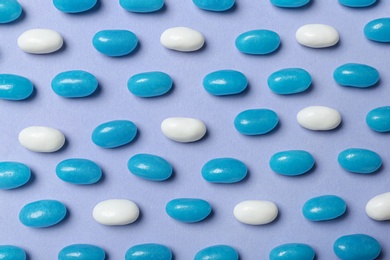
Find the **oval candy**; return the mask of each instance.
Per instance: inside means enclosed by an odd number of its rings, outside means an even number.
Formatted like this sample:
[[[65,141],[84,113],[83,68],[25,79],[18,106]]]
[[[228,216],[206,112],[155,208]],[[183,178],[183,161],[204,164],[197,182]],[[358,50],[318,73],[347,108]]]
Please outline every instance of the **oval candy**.
[[[93,218],[99,223],[103,225],[125,225],[130,224],[134,222],[138,219],[140,213],[137,204],[129,200],[125,199],[111,199],[100,202],[96,205],[93,210]]]
[[[206,201],[201,199],[191,198],[177,198],[179,199],[174,199],[170,201],[166,204],[166,213],[172,218],[178,221],[186,223],[193,223],[198,222],[203,220],[211,213],[212,209],[211,205]]]
[[[235,0],[221,0],[217,1],[211,0],[193,0],[193,2],[198,8],[209,11],[220,12],[228,10],[233,7],[234,3],[235,5]]]
[[[278,7],[287,8],[298,8],[306,5],[311,1],[309,0],[270,0],[273,5]]]
[[[0,259],[5,260],[26,260],[27,257],[25,251],[21,248],[16,246],[10,245],[0,245]]]
[[[276,32],[269,30],[262,29],[260,30],[253,30],[245,32],[238,36],[235,41],[235,45],[237,49],[241,52],[245,54],[256,55],[264,55],[269,54],[275,51],[279,48],[280,42],[280,36]]]
[[[89,244],[73,244],[61,249],[61,250],[58,255],[58,260],[73,260],[77,259],[82,260],[86,260],[90,259],[97,260],[104,260],[105,258],[105,251],[101,248],[97,246]]]
[[[59,223],[64,219],[67,213],[66,206],[62,203],[56,200],[40,200],[38,201],[32,202],[24,206],[21,210],[19,214],[19,219],[22,224],[28,227],[36,228],[40,228],[49,227]]]
[[[304,260],[313,260],[315,257],[315,253],[314,249],[310,246],[306,244],[298,243],[287,243],[289,244],[284,244],[276,247],[271,250],[269,257],[270,260],[291,260],[295,259]]]
[[[52,90],[58,95],[62,97],[69,98],[76,98],[85,97],[90,95],[95,92],[98,87],[98,82],[95,76],[88,72],[80,70],[74,70],[62,72],[56,75],[53,79],[51,83]]]
[[[244,135],[260,135],[265,134],[273,130],[278,124],[279,120],[277,115],[274,111],[267,109],[249,109],[251,110],[246,110],[240,113],[235,117],[234,124],[235,127],[238,132]]]
[[[246,200],[248,201],[243,201],[236,205],[233,212],[236,219],[240,222],[244,224],[253,225],[262,225],[270,223],[275,220],[278,214],[278,208],[275,203],[269,201],[259,200]]]
[[[63,45],[63,39],[61,35],[57,32],[53,30],[49,29],[32,29],[26,31],[20,35],[17,41],[19,48],[28,53],[37,54],[46,54],[54,52],[60,49]]]
[[[239,160],[232,158],[217,158],[209,161],[203,166],[201,170],[202,176],[206,181],[213,183],[233,183],[238,182],[242,180],[246,177],[247,173],[247,168],[245,164]]]
[[[379,221],[383,221],[390,220],[390,192],[386,192],[376,196],[369,200],[367,204],[365,209],[368,216],[373,219]]]
[[[19,134],[18,138],[21,145],[31,151],[36,152],[44,152],[46,153],[58,151],[60,149],[61,149],[65,142],[65,137],[62,132],[54,128],[42,126],[32,126],[23,129]]]
[[[378,107],[370,111],[369,112],[366,117],[366,122],[369,127],[373,130],[379,132],[389,132],[390,130],[390,106],[385,106],[381,107]]]
[[[382,164],[382,160],[379,154],[370,150],[358,148],[351,148],[343,151],[338,155],[338,161],[341,167],[350,172],[362,174],[368,174],[372,173],[376,171],[380,168]]]
[[[220,71],[215,71],[205,76],[203,80],[203,86],[206,91],[211,94],[217,96],[232,95],[237,94],[245,90],[248,84],[248,80],[244,74],[238,71],[232,70],[218,70]]]
[[[22,7],[18,2],[17,0],[2,0],[0,6],[0,24],[9,23],[19,18],[22,13]]]
[[[120,0],[119,2],[122,8],[126,10],[131,12],[142,13],[146,13],[155,12],[161,9],[164,5],[164,0],[146,0],[148,1],[142,0]]]
[[[319,131],[323,131],[335,129],[341,122],[341,116],[339,112],[335,109],[323,106],[310,106],[305,108],[298,112],[297,116],[297,120],[300,125],[305,128],[310,130]]]
[[[353,235],[348,235],[340,237],[334,242],[333,249],[336,256],[343,260],[351,260],[360,259],[369,260],[376,259],[379,255],[381,251],[381,246],[379,242],[374,238],[370,236],[363,234],[351,234]]]
[[[376,3],[377,0],[339,0],[339,3],[345,6],[350,7],[358,7],[356,8],[366,7],[370,6]]]
[[[301,45],[312,48],[324,48],[333,46],[337,44],[339,40],[339,34],[336,29],[328,25],[322,24],[306,24],[298,29],[296,32],[296,39]]]
[[[339,85],[346,86],[361,88],[366,88],[372,86],[378,82],[380,77],[379,72],[374,68],[370,66],[364,64],[350,63],[342,65],[335,69],[333,76],[335,80]]]
[[[386,43],[390,42],[390,17],[384,17],[386,18],[381,18],[373,20],[366,24],[364,28],[364,33],[366,37],[370,40],[378,42]]]
[[[105,148],[115,148],[130,143],[135,137],[137,133],[137,129],[136,125],[132,122],[128,120],[113,120],[115,121],[110,121],[102,124],[98,126],[93,130],[92,137],[92,141],[98,146]]]
[[[65,13],[78,13],[87,11],[91,9],[96,5],[97,1],[98,0],[80,0],[76,1],[72,0],[53,0],[53,5],[54,5],[56,9]]]
[[[171,78],[167,73],[156,71],[148,72],[137,74],[131,77],[128,81],[127,85],[130,92],[136,96],[141,97],[154,97],[163,95],[167,93],[171,88],[173,83]]]
[[[16,162],[0,162],[0,189],[13,189],[22,186],[28,182],[31,176],[31,172],[29,168],[29,167],[22,163]]]
[[[302,212],[305,218],[311,221],[322,221],[331,220],[337,218],[341,216],[345,213],[347,206],[344,200],[338,196],[332,195],[324,195],[309,199],[304,205],[302,209]]]
[[[207,129],[205,124],[201,120],[193,118],[181,117],[172,117],[164,120],[161,124],[161,129],[164,135],[168,138],[174,141],[187,143],[188,142],[192,142],[200,140],[206,133]]]
[[[284,151],[276,153],[272,156],[269,162],[270,168],[275,172],[282,175],[290,176],[294,176],[301,175],[308,172],[314,166],[315,160],[313,156],[309,152],[301,150],[290,150],[288,151]]]
[[[56,175],[62,180],[69,183],[83,185],[97,183],[95,182],[99,181],[102,175],[102,172],[99,166],[94,162],[90,160],[78,158],[73,158],[71,159],[67,159],[60,162],[56,167]]]
[[[130,158],[127,165],[128,168],[131,173],[139,177],[147,180],[156,181],[163,181],[169,178],[172,174],[173,169],[170,163],[163,158],[155,155],[149,154],[137,154]]]
[[[127,250],[125,256],[125,260],[146,260],[150,259],[163,260],[171,260],[173,256],[171,250],[167,247],[161,244],[151,243],[147,243],[149,244],[142,244],[136,245],[132,247]]]
[[[163,46],[168,49],[184,52],[190,52],[199,50],[204,44],[204,36],[199,32],[191,28],[185,27],[174,27],[166,30],[161,34],[160,41]]]
[[[138,39],[136,35],[132,32],[127,30],[103,30],[96,33],[92,39],[92,43],[95,49],[101,53],[108,56],[113,57],[123,56],[129,54],[135,50],[138,44]]]
[[[9,100],[22,100],[27,98],[33,93],[34,87],[31,81],[28,79],[24,77],[18,75],[8,74],[0,74],[0,99]]]
[[[288,69],[283,69],[275,72],[271,74],[268,78],[268,85],[271,90],[276,93],[284,95],[289,94],[293,94],[302,92],[309,88],[312,82],[311,76],[306,70],[299,68],[286,68]]]
[[[198,252],[197,253],[194,258],[194,260],[237,260],[239,259],[239,255],[237,251],[232,247],[227,245],[215,245],[203,249]]]

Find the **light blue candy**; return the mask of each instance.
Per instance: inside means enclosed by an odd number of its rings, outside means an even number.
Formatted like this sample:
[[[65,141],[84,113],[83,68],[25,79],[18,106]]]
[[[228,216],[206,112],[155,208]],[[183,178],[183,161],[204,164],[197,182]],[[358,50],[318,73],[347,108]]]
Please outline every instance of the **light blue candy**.
[[[350,7],[367,7],[372,5],[376,3],[377,0],[339,0],[339,3],[345,6]]]
[[[169,178],[172,174],[173,169],[170,163],[161,157],[155,155],[149,154],[137,154],[130,158],[127,165],[130,172],[135,175],[139,177],[147,180],[156,181],[163,181]]]
[[[130,92],[136,96],[141,97],[154,97],[163,95],[167,93],[171,88],[173,83],[171,78],[167,73],[156,71],[148,72],[137,74],[131,77],[128,81],[127,85]]]
[[[24,77],[16,75],[10,74],[0,74],[0,99],[9,100],[22,100],[28,98],[32,93],[34,89],[32,82],[28,79]]]
[[[245,164],[239,160],[232,158],[217,158],[209,161],[203,166],[201,170],[202,176],[206,181],[214,183],[233,183],[238,182],[245,178],[247,174],[247,168]]]
[[[86,244],[73,244],[66,247],[65,247],[59,252],[58,256],[58,260],[104,260],[105,258],[105,251],[99,247],[94,245]]]
[[[61,11],[67,13],[78,13],[87,11],[91,9],[96,5],[97,1],[98,0],[53,0],[54,7]]]
[[[346,86],[361,88],[366,88],[372,86],[378,82],[380,77],[379,72],[374,68],[370,66],[364,64],[350,63],[342,65],[335,69],[333,76],[335,80],[339,85]]]
[[[298,243],[287,243],[289,244],[284,244],[276,247],[271,250],[269,257],[270,260],[313,260],[315,257],[315,253],[314,249],[310,246],[306,244]]]
[[[88,72],[80,70],[73,70],[71,71],[67,71],[60,73],[54,77],[51,83],[52,88],[54,92],[58,95],[62,97],[69,98],[76,98],[85,97],[90,95],[95,92],[98,86],[98,82],[95,76]]]
[[[310,0],[270,0],[272,4],[278,7],[287,8],[296,8],[304,6],[310,2]]]
[[[99,166],[95,162],[85,159],[75,158],[67,159],[60,162],[56,167],[56,175],[62,180],[74,184],[82,184],[82,185],[95,183],[100,180],[101,176],[102,176],[102,172]]]
[[[171,250],[167,247],[163,245],[154,243],[150,243],[146,244],[142,244],[136,245],[128,249],[125,255],[125,260],[152,260],[150,259],[157,260],[171,260],[172,258],[172,254]]]
[[[212,208],[210,204],[206,201],[201,199],[189,198],[180,198],[178,199],[174,199],[167,203],[166,207],[166,211],[169,216],[178,221],[187,223],[191,223],[198,222],[206,218],[211,212]]]
[[[21,248],[16,246],[8,245],[0,245],[0,259],[3,260],[26,260],[26,255],[25,251]]]
[[[246,54],[257,55],[263,55],[271,53],[277,50],[280,44],[280,39],[279,35],[275,32],[270,30],[266,30],[254,30],[246,32],[240,35],[236,39],[235,44],[237,49],[241,52]]]
[[[121,146],[131,142],[135,137],[137,133],[137,129],[136,125],[132,122],[127,120],[115,120],[104,123],[100,125],[95,128],[92,134],[92,141],[97,145],[104,148],[113,148]]]
[[[199,8],[204,10],[211,11],[220,12],[228,10],[233,7],[234,3],[235,5],[235,0],[193,0],[193,3]]]
[[[116,57],[119,56],[123,56],[129,54],[134,51],[138,43],[138,39],[136,35],[132,32],[127,30],[102,30],[95,34],[92,41],[93,45],[97,51],[108,56]]]
[[[331,220],[339,217],[345,213],[347,207],[345,201],[341,198],[337,196],[333,195],[322,195],[324,196],[319,196],[308,200],[304,205],[302,209],[302,212],[305,218],[311,221],[322,221]]]
[[[216,246],[211,246],[203,249],[201,250],[195,255],[194,260],[237,260],[239,259],[239,255],[237,251],[233,248],[231,246],[223,245],[214,245]]]
[[[1,0],[0,3],[0,24],[7,23],[9,23],[19,18],[22,12],[22,7],[18,2],[17,0]]]
[[[131,12],[144,13],[154,12],[160,10],[164,5],[164,0],[120,0],[119,2],[122,8],[126,10]]]
[[[390,17],[385,17],[387,18],[381,18],[374,20],[371,21],[365,25],[364,29],[364,33],[366,37],[370,40],[378,42],[386,43],[390,42]]]
[[[17,162],[0,162],[0,189],[12,189],[17,188],[27,183],[29,180],[31,176],[31,172],[29,168],[29,167],[24,164]]]
[[[358,148],[351,148],[343,151],[338,155],[338,161],[341,166],[346,170],[350,172],[362,174],[369,174],[374,172],[378,170],[382,164],[382,160],[379,154],[370,150]]]
[[[288,151],[284,151],[276,153],[271,158],[269,162],[270,168],[277,173],[283,175],[290,176],[294,176],[301,175],[309,171],[314,166],[315,160],[313,156],[309,152],[301,150],[290,150]]]
[[[249,109],[251,110],[246,110],[242,112],[237,115],[234,121],[234,126],[238,132],[244,135],[260,135],[265,134],[273,130],[277,125],[279,120],[277,115],[274,111],[267,109]]]
[[[237,94],[245,90],[248,84],[248,80],[244,74],[238,71],[232,70],[218,70],[220,71],[215,71],[205,76],[203,80],[203,85],[206,91],[211,94],[216,96],[229,95]]]
[[[381,251],[381,246],[379,242],[374,238],[370,236],[363,234],[355,234],[343,236],[337,239],[334,244],[333,247],[334,252],[340,259],[345,260],[371,260],[376,259],[379,255]]]
[[[309,88],[312,82],[311,76],[306,70],[299,68],[286,68],[288,69],[283,69],[275,72],[271,74],[268,78],[268,85],[270,89],[274,92],[278,94],[293,94],[302,92]]]
[[[40,200],[38,201],[32,202],[24,206],[21,210],[19,214],[19,219],[22,224],[29,227],[36,228],[42,228],[52,226],[60,222],[65,218],[67,211],[65,205],[60,202],[56,200]]]
[[[390,130],[390,106],[386,106],[382,107],[379,107],[372,110],[367,114],[366,118],[366,122],[369,127],[373,130],[379,132],[389,132]]]

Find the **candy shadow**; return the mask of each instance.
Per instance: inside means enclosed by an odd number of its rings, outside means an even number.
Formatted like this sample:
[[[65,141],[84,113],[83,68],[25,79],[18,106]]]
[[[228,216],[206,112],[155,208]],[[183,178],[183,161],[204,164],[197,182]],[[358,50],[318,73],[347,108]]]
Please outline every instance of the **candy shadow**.
[[[355,10],[359,12],[367,10],[368,11],[377,6],[381,1],[382,0],[377,0],[376,2],[369,6],[363,7],[349,7],[341,4],[339,4],[343,7],[348,10],[350,10],[355,11]]]
[[[59,11],[69,16],[71,16],[75,17],[80,16],[91,15],[91,14],[99,11],[102,7],[102,2],[101,0],[97,0],[95,6],[88,10],[82,12],[74,13],[69,13],[63,12],[57,9]]]
[[[150,16],[161,15],[166,13],[168,8],[166,2],[165,2],[163,6],[159,10],[152,12],[135,12],[127,11],[126,9],[122,8],[122,9],[131,14],[138,16]]]
[[[306,5],[300,7],[288,8],[274,6],[274,7],[283,11],[287,11],[288,12],[292,11],[297,12],[305,11],[309,9],[313,6],[314,3],[315,5],[315,0],[313,0],[309,1]]]

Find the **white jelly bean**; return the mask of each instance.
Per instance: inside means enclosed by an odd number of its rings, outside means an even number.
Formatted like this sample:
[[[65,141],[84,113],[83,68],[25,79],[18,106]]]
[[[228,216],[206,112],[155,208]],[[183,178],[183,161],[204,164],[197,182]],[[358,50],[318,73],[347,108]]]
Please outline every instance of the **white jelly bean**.
[[[204,44],[204,39],[203,35],[199,32],[193,29],[186,27],[174,27],[168,29],[163,32],[160,38],[160,42],[166,48],[178,51],[187,52],[195,51],[201,48]]]
[[[296,32],[296,40],[302,45],[313,48],[323,48],[332,46],[338,43],[339,39],[339,35],[336,29],[328,25],[322,24],[306,24],[298,29]]]
[[[300,125],[305,128],[312,130],[331,130],[335,128],[340,124],[341,120],[341,116],[339,112],[335,109],[323,106],[310,106],[305,108],[298,112],[297,116],[297,120]]]
[[[234,211],[234,215],[237,220],[242,223],[252,225],[260,225],[267,224],[273,221],[277,217],[278,213],[278,209],[275,203],[269,201],[257,200],[248,200],[240,203],[235,206]]]
[[[206,127],[204,123],[200,120],[192,118],[180,117],[171,117],[173,118],[168,118],[163,121],[161,125],[161,129],[164,135],[168,138],[175,141],[180,142],[192,142],[196,141],[200,139],[205,135],[206,131]]]
[[[63,43],[63,39],[61,35],[57,32],[53,30],[47,29],[32,29],[26,31],[20,35],[17,41],[19,48],[28,53],[39,54],[45,54],[54,52],[58,50],[62,47]]]
[[[62,132],[54,128],[42,126],[33,126],[23,129],[19,134],[19,141],[21,145],[30,150],[36,152],[54,152],[60,149],[64,145],[65,141],[65,137]]]
[[[386,192],[386,193],[381,194],[374,197],[370,200],[368,202],[366,206],[366,212],[369,217],[375,220],[379,221],[390,220],[390,192]]]
[[[100,202],[96,205],[93,210],[93,218],[99,223],[105,225],[126,225],[135,222],[139,216],[139,209],[137,205],[133,202],[129,200],[123,199],[111,199]]]

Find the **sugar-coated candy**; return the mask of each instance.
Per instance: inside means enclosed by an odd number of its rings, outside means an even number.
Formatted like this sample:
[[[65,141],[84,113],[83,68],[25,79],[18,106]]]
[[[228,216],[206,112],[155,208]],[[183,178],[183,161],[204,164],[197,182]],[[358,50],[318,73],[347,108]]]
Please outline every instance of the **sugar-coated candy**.
[[[232,95],[237,94],[245,90],[248,84],[248,80],[244,74],[238,71],[234,70],[219,70],[210,73],[205,76],[203,80],[203,86],[207,92],[213,95],[217,96]]]
[[[138,219],[140,212],[137,204],[132,201],[125,199],[110,199],[101,202],[96,205],[93,210],[92,214],[94,219],[99,223],[103,225],[115,226],[120,225],[125,225],[130,224],[134,222]]]
[[[40,228],[49,227],[57,224],[63,220],[67,214],[67,210],[65,205],[59,201],[55,200],[39,200],[25,205],[21,210],[19,214],[19,219],[22,224],[28,227],[36,228]]]
[[[307,24],[300,27],[296,32],[296,39],[301,45],[312,48],[324,48],[333,46],[338,43],[339,39],[339,34],[335,28],[331,26],[323,24]]]
[[[270,201],[260,200],[247,200],[241,202],[235,206],[233,213],[236,219],[240,222],[244,224],[253,225],[262,225],[270,223],[275,220],[278,214],[278,208],[275,203]]]
[[[63,39],[61,35],[57,32],[53,30],[49,29],[31,29],[26,31],[20,35],[17,41],[19,48],[25,52],[35,54],[46,54],[54,52],[59,50],[63,45]]]
[[[357,260],[355,259],[364,260],[371,260],[376,259],[379,255],[381,251],[381,246],[379,242],[374,238],[368,235],[364,234],[353,234],[351,235],[346,235],[339,238],[334,242],[333,249],[336,256],[342,260]]]
[[[203,166],[201,170],[202,176],[206,181],[213,183],[233,183],[238,182],[242,180],[246,177],[247,173],[247,168],[245,164],[239,160],[232,158],[217,158],[209,161]]]
[[[199,50],[204,44],[205,39],[203,35],[198,31],[191,28],[185,27],[173,27],[166,30],[162,33],[160,38],[160,42],[165,48],[178,51],[185,52],[190,52]]]
[[[196,253],[194,260],[237,260],[239,259],[239,255],[237,251],[232,247],[227,245],[215,245],[213,246],[207,247],[203,249]]]
[[[366,122],[369,127],[373,130],[379,132],[389,132],[390,130],[390,106],[385,106],[381,107],[378,107],[369,111],[369,112],[366,116]]]
[[[171,250],[167,247],[165,245],[153,243],[148,243],[146,244],[140,244],[130,247],[126,252],[125,256],[125,260],[146,260],[150,259],[157,260],[171,260],[173,256]]]
[[[88,72],[80,70],[70,70],[72,71],[67,71],[57,74],[53,79],[51,83],[52,90],[58,95],[62,97],[69,98],[79,98],[88,96],[94,93],[98,87],[98,82],[95,76]]]
[[[338,161],[342,168],[350,172],[364,174],[368,174],[372,173],[376,171],[380,168],[382,164],[382,160],[379,154],[373,151],[367,149],[357,148],[349,148],[339,153],[338,157]]]
[[[341,122],[341,116],[339,112],[335,109],[329,107],[321,106],[309,106],[299,111],[297,115],[297,120],[300,125],[305,128],[310,130],[319,131],[323,131],[335,129]]]
[[[67,246],[62,249],[61,250],[58,255],[58,260],[86,260],[90,259],[97,260],[104,260],[105,258],[105,251],[101,248],[97,246],[89,244],[73,244],[68,246]]]
[[[339,0],[339,3],[345,6],[350,7],[358,8],[371,6],[377,2],[377,0]]]
[[[380,76],[378,71],[374,68],[368,65],[355,63],[347,63],[336,68],[333,74],[334,79],[339,85],[353,87],[362,88],[366,88],[375,85],[379,80]]]
[[[22,13],[22,7],[17,0],[1,0],[0,5],[0,24],[9,23],[19,18]]]
[[[234,122],[235,127],[238,132],[244,135],[262,135],[267,133],[271,131],[278,125],[279,119],[277,115],[273,110],[267,109],[252,109],[246,110],[241,112],[235,117]]]
[[[132,32],[127,30],[101,30],[95,34],[92,40],[92,43],[95,49],[101,53],[108,56],[115,57],[127,55],[134,51],[138,44],[138,39],[136,35]]]
[[[278,7],[287,8],[297,8],[302,7],[310,3],[310,0],[270,0],[272,4]]]
[[[279,48],[280,44],[280,36],[276,32],[269,30],[263,29],[258,30],[253,30],[245,32],[241,34],[236,38],[235,43],[236,48],[241,52],[245,54],[256,55],[264,55],[269,54],[275,51]]]
[[[57,176],[62,180],[69,183],[83,185],[97,183],[95,182],[99,181],[102,175],[102,172],[100,168],[96,163],[92,161],[87,159],[77,158],[72,158],[64,160],[57,164],[55,171]]]
[[[373,20],[366,24],[364,28],[364,33],[366,37],[370,40],[378,42],[386,43],[390,43],[390,17],[383,17],[385,18],[381,18]]]
[[[172,117],[164,120],[161,124],[161,129],[164,135],[168,138],[174,141],[187,143],[188,142],[192,142],[200,140],[206,133],[207,129],[205,124],[201,120],[193,118],[183,117]]]
[[[365,209],[368,216],[373,219],[379,221],[383,221],[390,220],[390,192],[386,192],[376,196],[369,200],[367,204]]]
[[[28,166],[22,163],[17,162],[3,161],[4,162],[0,162],[0,189],[12,189],[17,188],[25,184],[29,181],[31,176],[31,172]]]
[[[115,148],[130,143],[134,139],[137,134],[137,126],[132,122],[128,120],[114,120],[101,124],[94,129],[92,135],[92,141],[98,146],[105,148]]]
[[[147,180],[156,181],[163,181],[169,178],[172,174],[173,170],[171,164],[163,158],[159,156],[151,154],[136,154],[129,159],[127,166],[130,172],[136,176]]]
[[[161,9],[164,5],[164,0],[120,0],[119,2],[121,7],[126,10],[131,12],[140,13],[146,13],[155,12]]]
[[[211,205],[206,201],[201,199],[193,198],[177,198],[179,199],[174,199],[170,201],[166,204],[166,212],[169,216],[178,221],[188,223],[193,223],[198,222],[203,220],[211,213],[212,209]]]
[[[173,83],[171,77],[167,74],[163,72],[157,71],[150,72],[146,72],[137,74],[132,76],[127,82],[127,86],[130,92],[136,96],[145,98],[152,97],[160,96],[166,94],[171,88]]]
[[[78,1],[72,0],[53,0],[53,4],[58,10],[63,12],[66,13],[78,13],[87,11],[91,9],[96,5],[97,1],[98,0],[76,0]]]
[[[295,260],[293,259],[300,260],[313,260],[315,257],[315,253],[314,249],[310,246],[306,244],[300,243],[288,243],[276,247],[271,250],[269,257],[270,260]]]
[[[307,219],[311,221],[322,221],[331,220],[339,217],[343,215],[347,208],[346,202],[341,198],[337,196],[333,195],[323,195],[321,196],[315,197],[308,200],[304,205],[302,209],[303,216]]]
[[[25,260],[27,259],[26,252],[21,248],[16,246],[10,245],[0,245],[0,259],[5,260]]]
[[[235,3],[235,0],[221,0],[217,1],[213,0],[192,0],[195,5],[199,8],[204,10],[218,12],[229,10],[231,8],[232,8]]]
[[[59,130],[54,128],[43,126],[32,126],[25,128],[20,132],[18,137],[20,144],[29,150],[35,152],[42,152],[46,153],[53,152],[57,151],[62,148],[65,142],[65,137],[63,133]]]
[[[270,168],[277,173],[283,175],[290,176],[294,176],[301,175],[308,172],[314,165],[315,161],[313,156],[309,152],[301,150],[287,150],[289,151],[284,151],[276,153],[272,156],[269,162]]]
[[[27,98],[33,93],[34,89],[32,82],[28,79],[24,77],[18,75],[10,74],[0,74],[0,99],[9,100],[23,100]]]
[[[275,72],[271,74],[268,78],[268,85],[271,90],[276,93],[284,95],[289,94],[293,94],[302,92],[309,88],[312,82],[311,76],[306,70],[299,68],[285,68],[287,69],[282,69]]]

